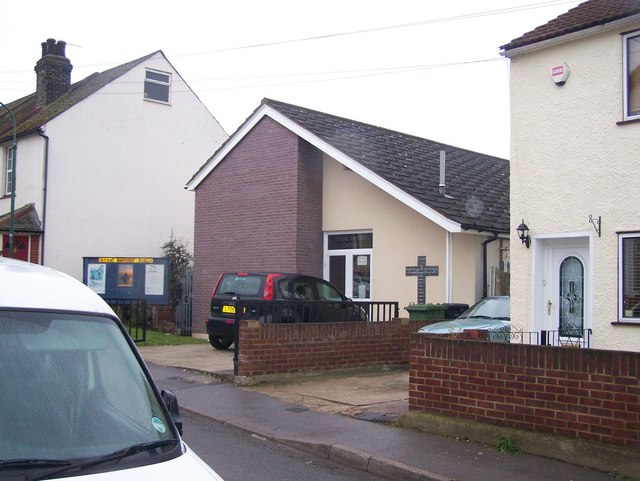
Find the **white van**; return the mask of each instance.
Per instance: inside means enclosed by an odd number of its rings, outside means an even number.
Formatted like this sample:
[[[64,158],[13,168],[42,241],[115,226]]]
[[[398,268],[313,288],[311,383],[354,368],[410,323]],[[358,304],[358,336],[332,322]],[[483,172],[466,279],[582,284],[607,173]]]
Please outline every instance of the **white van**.
[[[117,316],[101,298],[86,286],[67,275],[45,267],[0,257],[0,479],[57,479],[161,481],[166,480],[223,480],[181,441],[179,413],[175,396],[169,392],[159,392],[137,350]]]

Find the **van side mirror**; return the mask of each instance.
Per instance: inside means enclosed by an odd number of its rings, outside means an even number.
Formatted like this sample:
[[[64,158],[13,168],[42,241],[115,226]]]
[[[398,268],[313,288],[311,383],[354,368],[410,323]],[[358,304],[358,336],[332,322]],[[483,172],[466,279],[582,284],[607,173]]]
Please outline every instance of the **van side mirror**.
[[[178,402],[176,395],[172,391],[166,390],[162,390],[161,396],[181,437],[183,433],[183,426],[180,414]]]

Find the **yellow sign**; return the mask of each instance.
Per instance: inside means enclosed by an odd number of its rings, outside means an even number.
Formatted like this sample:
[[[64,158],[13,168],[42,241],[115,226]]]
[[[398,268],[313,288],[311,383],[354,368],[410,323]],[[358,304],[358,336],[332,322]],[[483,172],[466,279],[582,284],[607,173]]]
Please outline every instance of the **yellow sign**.
[[[98,259],[98,263],[140,263],[153,264],[155,259],[151,258],[127,257],[120,257],[122,258],[114,257],[102,257]]]

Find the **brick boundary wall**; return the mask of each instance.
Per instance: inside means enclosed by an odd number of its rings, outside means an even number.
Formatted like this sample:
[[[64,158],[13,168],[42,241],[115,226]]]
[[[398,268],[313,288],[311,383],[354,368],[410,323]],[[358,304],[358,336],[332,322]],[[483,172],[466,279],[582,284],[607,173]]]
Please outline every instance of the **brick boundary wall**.
[[[632,352],[496,343],[474,340],[471,332],[467,339],[415,334],[411,337],[409,400],[409,411],[426,412],[530,431],[556,434],[587,441],[595,441],[635,448],[640,447],[640,353]]]
[[[409,344],[410,334],[424,325],[426,321],[411,321],[407,319],[395,319],[388,322],[303,323],[295,324],[263,324],[257,321],[240,321],[239,332],[238,376],[243,377],[263,376],[277,374],[292,374],[376,366],[409,364]]]

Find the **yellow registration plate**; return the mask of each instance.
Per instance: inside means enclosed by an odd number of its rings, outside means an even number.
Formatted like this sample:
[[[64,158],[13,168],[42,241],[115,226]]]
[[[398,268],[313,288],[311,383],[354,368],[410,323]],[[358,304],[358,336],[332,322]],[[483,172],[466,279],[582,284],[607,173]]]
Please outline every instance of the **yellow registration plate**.
[[[225,313],[231,313],[235,314],[236,310],[235,311],[235,306],[229,305],[223,305],[222,308],[222,312]]]

